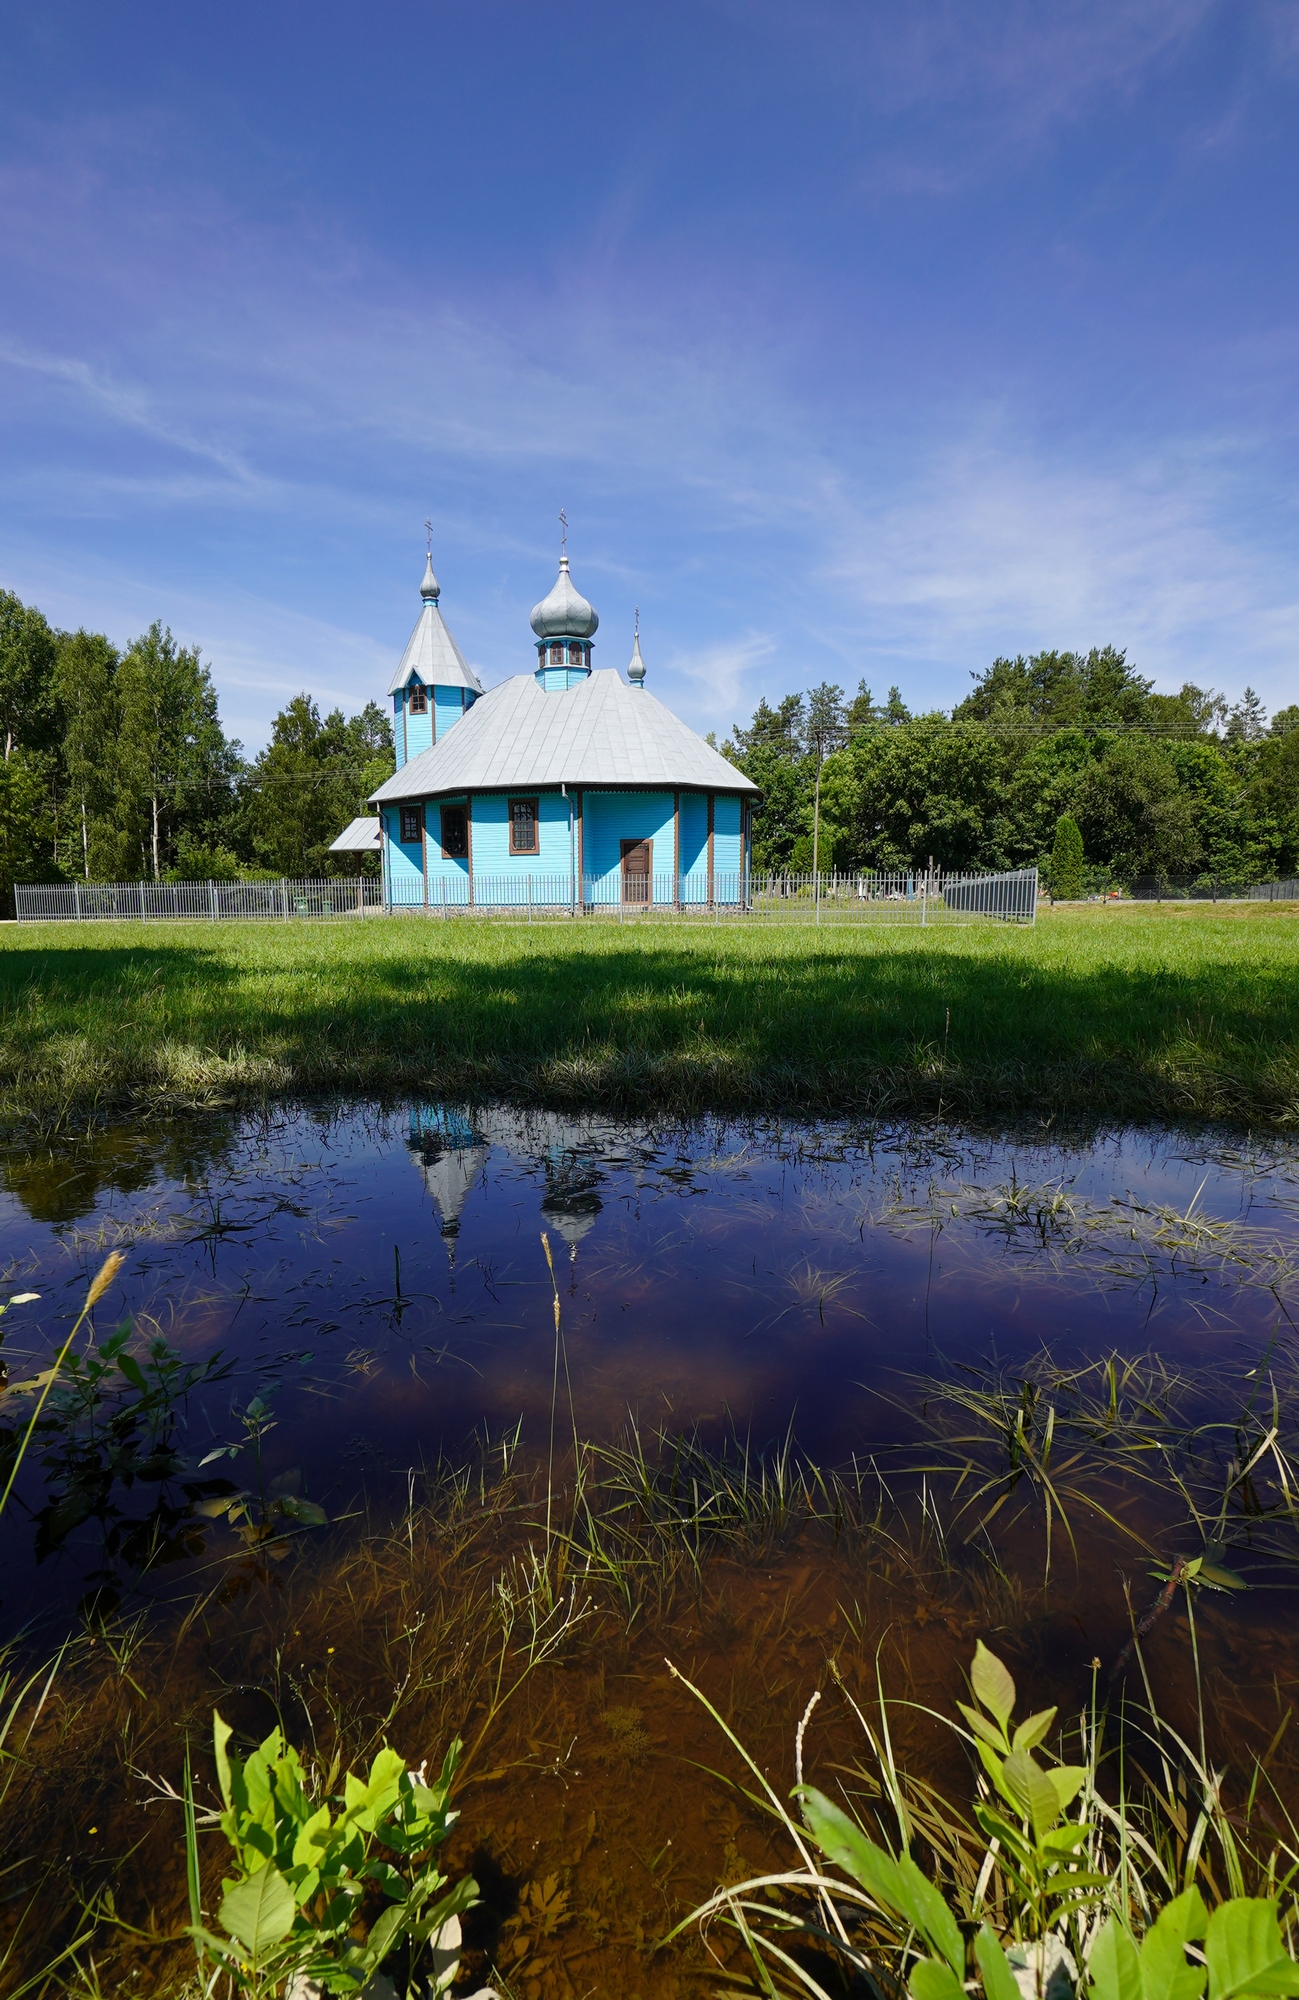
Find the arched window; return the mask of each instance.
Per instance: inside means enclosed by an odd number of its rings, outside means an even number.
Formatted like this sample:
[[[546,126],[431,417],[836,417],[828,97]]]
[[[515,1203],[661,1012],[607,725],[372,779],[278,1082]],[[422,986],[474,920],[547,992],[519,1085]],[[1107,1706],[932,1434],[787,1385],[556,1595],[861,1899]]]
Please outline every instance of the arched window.
[[[571,665],[580,666],[584,664],[584,647],[579,643],[575,642],[570,644],[569,651],[569,657]]]
[[[557,642],[550,645],[550,663],[554,665],[563,664],[564,650],[562,643]]]
[[[411,683],[408,692],[408,705],[409,713],[413,715],[422,715],[427,713],[427,692],[424,686],[417,681]]]

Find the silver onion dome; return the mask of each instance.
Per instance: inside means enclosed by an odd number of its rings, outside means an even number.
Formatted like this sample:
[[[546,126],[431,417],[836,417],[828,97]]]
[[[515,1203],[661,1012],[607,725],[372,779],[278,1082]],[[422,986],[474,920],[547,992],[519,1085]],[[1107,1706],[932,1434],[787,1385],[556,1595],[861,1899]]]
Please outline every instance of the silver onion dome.
[[[426,557],[426,571],[420,587],[420,595],[424,601],[436,603],[440,595],[440,586],[433,570],[431,559],[431,551]]]
[[[533,608],[530,621],[533,630],[539,639],[560,638],[590,639],[596,631],[599,623],[598,614],[572,583],[567,555],[561,555],[558,578],[550,593]]]
[[[633,654],[627,672],[628,681],[634,686],[642,686],[646,676],[646,668],[641,651],[638,628],[634,640]]]

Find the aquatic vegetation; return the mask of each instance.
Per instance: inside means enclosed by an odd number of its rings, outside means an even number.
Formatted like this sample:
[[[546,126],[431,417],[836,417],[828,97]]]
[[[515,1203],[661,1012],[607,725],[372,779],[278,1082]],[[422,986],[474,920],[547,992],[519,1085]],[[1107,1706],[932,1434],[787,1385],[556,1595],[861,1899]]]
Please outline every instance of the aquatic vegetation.
[[[255,2000],[274,2000],[288,1985],[303,1994],[309,1982],[330,1995],[357,1995],[381,1967],[397,1976],[400,1992],[443,1993],[456,1975],[455,1951],[436,1952],[457,1918],[477,1900],[477,1884],[467,1875],[450,1889],[434,1858],[458,1817],[449,1800],[462,1745],[454,1740],[432,1785],[386,1745],[374,1759],[366,1777],[341,1772],[337,1757],[324,1775],[310,1771],[276,1728],[245,1761],[230,1749],[231,1729],[217,1714],[214,1725],[215,1765],[223,1808],[202,1820],[219,1826],[233,1852],[235,1873],[223,1880],[216,1932],[205,1923],[201,1897],[198,1827],[188,1763],[184,1793],[187,1875],[193,1940],[205,1992],[211,1992],[224,1974],[230,1992]]]
[[[806,1734],[821,1695],[814,1692],[797,1729],[792,1810],[706,1696],[677,1674],[722,1730],[744,1766],[743,1788],[782,1830],[795,1850],[796,1865],[724,1884],[671,1933],[721,1924],[738,1939],[752,1976],[713,1948],[728,1989],[787,1996],[858,1992],[878,2000],[954,2000],[981,1987],[986,2000],[1067,2000],[1087,1973],[1093,2000],[1203,1994],[1206,1976],[1212,1996],[1299,1993],[1294,1828],[1281,1835],[1255,1807],[1255,1790],[1233,1811],[1223,1801],[1223,1779],[1153,1713],[1148,1730],[1166,1771],[1175,1763],[1190,1781],[1189,1796],[1174,1797],[1123,1762],[1117,1798],[1106,1796],[1105,1716],[1094,1697],[1076,1727],[1082,1762],[1071,1765],[1044,1748],[1058,1717],[1054,1706],[1014,1723],[1016,1687],[1004,1664],[980,1642],[970,1668],[971,1703],[957,1703],[966,1728],[955,1727],[975,1758],[976,1790],[971,1816],[898,1767],[883,1691],[874,1725],[841,1686],[871,1753],[872,1768],[853,1767],[840,1778],[842,1805],[803,1779]]]

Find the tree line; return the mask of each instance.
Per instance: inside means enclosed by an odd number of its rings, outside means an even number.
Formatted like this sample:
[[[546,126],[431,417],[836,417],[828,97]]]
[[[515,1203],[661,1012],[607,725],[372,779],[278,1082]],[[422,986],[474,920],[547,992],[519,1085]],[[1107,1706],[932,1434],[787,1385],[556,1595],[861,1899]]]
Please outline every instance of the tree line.
[[[754,819],[754,866],[763,871],[854,870],[913,870],[932,862],[943,870],[1001,870],[1037,864],[1049,880],[1061,822],[1072,821],[1082,852],[1067,829],[1060,855],[1073,891],[1146,876],[1213,879],[1232,886],[1299,874],[1299,706],[1284,707],[1269,720],[1256,694],[1248,688],[1237,703],[1187,682],[1177,695],[1159,695],[1115,647],[996,659],[953,710],[911,714],[896,687],[879,703],[863,681],[852,699],[831,683],[759,708],[719,749],[762,788]]]
[[[197,648],[181,646],[159,622],[120,650],[102,633],[60,631],[10,592],[0,592],[0,889],[11,913],[14,881],[227,879],[329,873],[340,864],[327,847],[395,766],[390,721],[373,701],[349,719],[338,708],[324,716],[306,692],[294,698],[274,720],[270,744],[252,760],[223,729],[210,673]],[[344,873],[358,865],[350,855],[340,863]]]

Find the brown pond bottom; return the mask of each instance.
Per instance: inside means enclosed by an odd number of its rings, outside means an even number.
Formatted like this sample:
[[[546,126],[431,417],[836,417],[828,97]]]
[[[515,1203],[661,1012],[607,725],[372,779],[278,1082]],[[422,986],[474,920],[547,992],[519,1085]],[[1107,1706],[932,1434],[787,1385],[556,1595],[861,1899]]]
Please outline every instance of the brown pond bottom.
[[[468,1920],[465,1976],[514,1996],[703,1996],[734,1951],[721,1931],[663,1946],[663,1936],[718,1885],[791,1860],[773,1825],[744,1797],[741,1761],[667,1661],[708,1695],[783,1797],[793,1782],[793,1731],[813,1689],[826,1691],[805,1743],[808,1778],[864,1796],[865,1742],[845,1694],[870,1712],[884,1687],[899,1764],[967,1808],[973,1777],[959,1740],[934,1716],[951,1716],[978,1636],[992,1644],[1015,1673],[1026,1708],[1058,1703],[1067,1726],[1104,1682],[1132,1629],[1123,1579],[1139,1614],[1158,1589],[1132,1540],[1096,1517],[1074,1551],[1058,1533],[1049,1588],[1043,1582],[1043,1516],[1025,1513],[983,1553],[935,1525],[951,1515],[951,1494],[921,1483],[827,1526],[795,1514],[693,1564],[680,1553],[629,1580],[577,1563],[560,1499],[546,1545],[544,1500],[523,1493],[518,1471],[491,1484],[446,1485],[389,1528],[226,1558],[195,1605],[87,1634],[67,1650],[4,1801],[9,1933],[22,1920],[5,1979],[18,1985],[76,1933],[79,1910],[102,1898],[91,1954],[102,1993],[179,1994],[190,1974],[181,1813],[175,1798],[189,1741],[201,1802],[214,1797],[210,1744],[214,1705],[250,1746],[279,1720],[306,1757],[363,1764],[386,1737],[413,1763],[437,1762],[455,1732],[468,1746],[457,1800],[463,1815],[446,1854],[451,1874],[473,1871],[484,1899]],[[1194,1605],[1209,1753],[1242,1797],[1251,1758],[1272,1746],[1268,1771],[1282,1798],[1299,1797],[1290,1731],[1273,1742],[1296,1694],[1299,1648],[1272,1588],[1234,1597],[1198,1593]],[[1143,1642],[1144,1670],[1161,1714],[1194,1734],[1198,1704],[1187,1608],[1179,1598]],[[557,1612],[528,1590],[532,1558],[548,1546]],[[205,1903],[217,1897],[225,1843],[204,1835]],[[1111,1693],[1141,1698],[1138,1666]]]

